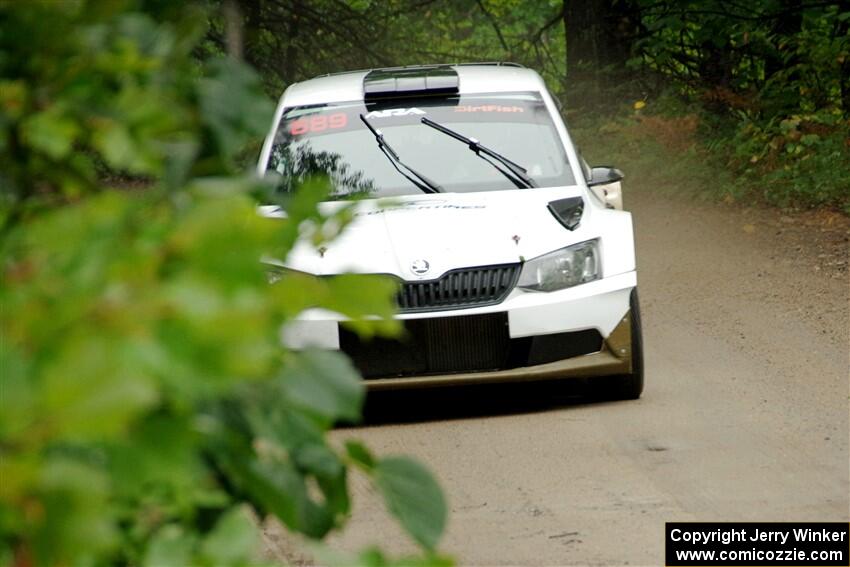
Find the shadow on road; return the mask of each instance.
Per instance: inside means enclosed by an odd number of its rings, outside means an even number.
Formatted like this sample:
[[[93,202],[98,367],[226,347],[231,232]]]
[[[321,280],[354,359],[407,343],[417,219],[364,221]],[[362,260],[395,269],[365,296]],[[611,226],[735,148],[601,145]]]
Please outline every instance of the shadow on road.
[[[368,426],[392,423],[406,423],[453,419],[460,419],[512,414],[539,412],[562,407],[597,402],[587,385],[581,380],[497,384],[490,384],[373,392],[369,392],[364,409],[364,419],[361,425]]]

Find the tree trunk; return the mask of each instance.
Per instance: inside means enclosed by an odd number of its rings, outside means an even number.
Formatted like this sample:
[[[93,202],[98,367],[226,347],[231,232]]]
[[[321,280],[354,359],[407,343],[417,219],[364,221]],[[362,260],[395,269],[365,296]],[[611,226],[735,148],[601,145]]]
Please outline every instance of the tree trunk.
[[[588,71],[593,72],[599,66],[599,45],[598,41],[600,33],[602,9],[607,0],[564,0],[563,18],[565,27],[567,70],[567,74],[577,74]]]
[[[612,68],[616,71],[625,71],[627,63],[632,55],[634,42],[640,28],[640,8],[635,0],[610,0],[604,4],[603,23],[600,29],[599,42],[601,47],[600,56],[602,65]]]
[[[785,39],[797,34],[802,30],[802,13],[801,0],[781,0],[779,3],[781,15],[775,19],[772,29],[772,34],[777,40],[776,51],[767,56],[765,62],[765,79],[767,80],[776,73],[786,68],[791,62],[785,62],[779,52]]]
[[[286,30],[287,36],[286,40],[287,44],[280,69],[283,82],[286,86],[296,81],[297,65],[296,60],[299,51],[296,43],[299,34],[301,14],[302,9],[300,0],[293,0],[292,6]]]
[[[779,15],[774,21],[770,29],[773,40],[772,51],[768,52],[764,62],[766,88],[762,88],[759,105],[764,114],[785,115],[792,114],[799,108],[800,98],[798,94],[787,87],[792,84],[800,77],[794,67],[799,61],[799,57],[793,54],[797,47],[792,39],[802,31],[802,11],[801,0],[779,0]],[[768,83],[773,78],[777,79],[774,85]]]
[[[225,36],[227,52],[230,57],[237,60],[243,60],[243,18],[241,10],[236,0],[225,0],[223,8],[223,12],[225,23]]]
[[[719,47],[713,42],[709,40],[702,44],[700,50],[699,73],[702,82],[708,87],[723,90],[729,90],[733,75],[734,62],[730,55],[729,50],[725,48]]]
[[[256,68],[260,69],[262,48],[260,41],[263,25],[261,0],[239,0],[244,17],[244,56],[246,61]]]
[[[845,55],[843,61],[840,62],[839,71],[839,83],[842,109],[845,118],[850,118],[850,56]],[[836,32],[836,37],[846,37],[850,32],[850,17],[839,23]],[[839,4],[839,13],[850,13],[850,0],[842,0]]]
[[[586,95],[598,100],[603,88],[620,80],[625,74],[626,64],[632,53],[632,46],[640,20],[639,8],[634,0],[563,0],[563,17],[565,30],[567,75],[569,83],[584,90]]]

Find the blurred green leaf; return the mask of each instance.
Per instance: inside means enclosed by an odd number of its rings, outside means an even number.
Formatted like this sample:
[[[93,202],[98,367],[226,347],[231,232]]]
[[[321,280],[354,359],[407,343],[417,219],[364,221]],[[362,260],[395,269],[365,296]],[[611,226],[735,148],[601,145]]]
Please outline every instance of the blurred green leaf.
[[[354,421],[359,420],[364,396],[364,390],[359,376],[347,357],[335,351],[307,350],[293,355],[290,364],[284,367],[282,374],[283,384],[287,397],[293,404],[308,410],[329,421],[345,420]]]
[[[374,480],[386,503],[388,510],[398,519],[409,535],[426,549],[431,550],[435,549],[445,528],[447,517],[447,507],[442,491],[434,478],[426,468],[416,461],[406,457],[387,457],[379,460],[374,470]]]
[[[171,524],[160,529],[148,545],[143,563],[147,567],[186,566],[193,564],[194,549],[197,541],[197,536],[187,532],[179,526]]]
[[[252,138],[264,135],[272,116],[273,109],[269,100],[262,92],[259,80],[255,72],[249,68],[236,62],[230,58],[222,58],[208,62],[208,76],[198,82],[198,92],[200,105],[204,118],[212,132],[221,155],[230,163],[231,157],[236,153]],[[252,112],[244,112],[245,108],[250,108]]]
[[[40,151],[54,159],[61,159],[67,156],[71,150],[73,142],[80,131],[79,125],[72,119],[66,116],[59,107],[54,106],[44,111],[33,115],[24,120],[21,126],[21,130],[24,140],[32,146],[36,151]]]
[[[102,154],[108,165],[118,170],[139,170],[143,168],[133,167],[137,162],[138,149],[125,125],[110,120],[93,133],[93,144]]]
[[[202,553],[208,560],[210,565],[244,565],[252,563],[258,548],[260,540],[258,527],[249,515],[247,509],[243,507],[234,507],[229,510],[219,519],[211,532],[204,538],[201,548]]]
[[[272,513],[290,528],[313,538],[323,537],[335,525],[332,513],[311,498],[305,480],[289,462],[268,457],[260,458],[252,457],[244,450],[218,454],[225,470],[244,492],[250,495],[262,510]]]
[[[375,458],[367,447],[360,442],[355,440],[346,440],[345,445],[346,453],[352,461],[366,470],[370,471],[375,468],[376,462]]]
[[[111,550],[118,543],[116,527],[113,523],[112,510],[109,505],[110,480],[96,464],[70,455],[54,454],[45,459],[41,468],[38,481],[42,511],[45,521],[37,529],[34,536],[36,559],[41,564],[58,564],[67,553],[83,557],[93,557]]]

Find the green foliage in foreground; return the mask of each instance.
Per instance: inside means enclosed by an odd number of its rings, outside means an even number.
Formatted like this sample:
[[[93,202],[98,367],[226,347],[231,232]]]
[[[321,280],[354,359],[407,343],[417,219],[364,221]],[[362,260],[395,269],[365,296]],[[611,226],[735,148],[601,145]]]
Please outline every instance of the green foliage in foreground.
[[[366,323],[364,317],[391,315],[394,284],[386,280],[356,275],[330,279],[286,275],[270,287],[256,258],[289,246],[279,221],[257,216],[254,201],[236,181],[212,190],[200,182],[183,195],[187,202],[176,204],[163,192],[140,195],[110,192],[41,215],[16,227],[3,241],[2,330],[3,395],[0,399],[2,531],[6,554],[31,555],[39,565],[108,558],[139,564],[232,564],[247,561],[255,550],[256,530],[242,503],[248,502],[261,514],[272,513],[290,528],[315,539],[342,525],[349,511],[347,471],[351,463],[372,477],[391,510],[422,548],[433,551],[444,527],[446,507],[439,489],[423,466],[403,457],[376,458],[355,442],[339,449],[326,442],[325,433],[337,420],[358,421],[364,395],[359,376],[342,354],[326,352],[281,353],[278,327],[310,306],[332,307],[374,331],[392,331],[388,320]],[[292,209],[310,211],[324,192],[309,186]],[[353,294],[363,298],[360,302],[339,301]],[[305,219],[293,217],[284,222],[298,224]]]
[[[335,422],[359,420],[365,391],[359,377],[345,356],[324,351],[284,352],[278,330],[306,308],[326,307],[349,317],[351,328],[363,334],[396,332],[392,319],[394,284],[383,278],[349,275],[328,279],[288,273],[270,286],[260,257],[285,258],[300,235],[321,244],[336,236],[350,218],[350,210],[325,218],[317,208],[329,189],[323,182],[310,182],[287,202],[288,219],[267,219],[256,214],[257,196],[270,197],[264,184],[235,175],[235,156],[246,141],[263,136],[271,111],[251,70],[233,61],[217,61],[201,67],[191,58],[195,12],[177,13],[162,21],[114,2],[81,2],[0,4],[0,76],[0,259],[0,564],[25,565],[238,565],[258,562],[258,520],[271,513],[290,529],[317,540],[343,525],[350,509],[348,478],[352,467],[371,478],[389,508],[424,553],[415,564],[446,563],[434,554],[446,521],[446,505],[437,483],[422,465],[406,457],[373,455],[355,440],[336,447],[325,436]],[[145,190],[116,190],[105,179],[135,175]],[[385,566],[395,562],[371,549],[353,561]]]

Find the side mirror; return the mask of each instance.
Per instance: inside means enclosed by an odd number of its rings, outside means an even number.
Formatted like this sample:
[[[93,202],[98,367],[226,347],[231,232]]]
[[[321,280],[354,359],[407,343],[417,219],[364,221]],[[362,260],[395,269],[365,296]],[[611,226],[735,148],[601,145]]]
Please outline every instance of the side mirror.
[[[593,193],[609,208],[623,210],[623,205],[621,187],[620,183],[625,175],[619,169],[608,166],[601,166],[599,167],[593,167],[591,171],[591,178],[587,183]]]
[[[624,177],[622,171],[614,167],[608,166],[598,166],[591,169],[591,178],[588,182],[588,186],[604,185],[621,181]]]

